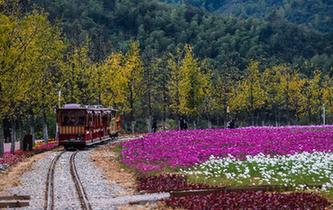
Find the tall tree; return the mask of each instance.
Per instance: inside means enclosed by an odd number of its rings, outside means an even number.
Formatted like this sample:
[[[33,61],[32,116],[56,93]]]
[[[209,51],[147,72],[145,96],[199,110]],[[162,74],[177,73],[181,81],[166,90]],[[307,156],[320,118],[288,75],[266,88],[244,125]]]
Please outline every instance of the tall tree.
[[[77,103],[88,104],[91,99],[91,90],[89,89],[90,85],[90,77],[89,72],[92,67],[92,63],[88,55],[88,43],[84,43],[83,45],[78,47],[74,47],[70,50],[69,50],[66,63],[66,67],[64,73],[66,75],[64,78],[64,84],[63,89],[64,95],[64,99],[66,103]]]
[[[148,132],[152,132],[153,122],[157,123],[157,115],[159,109],[162,115],[163,121],[165,123],[166,116],[167,100],[168,91],[167,90],[168,74],[167,69],[163,65],[163,60],[158,58],[154,58],[151,63],[146,66],[144,70],[143,87],[144,91],[143,92],[143,113],[146,115],[147,129]]]
[[[29,57],[35,60],[30,68],[34,68],[37,74],[31,83],[28,93],[27,108],[31,118],[30,122],[31,122],[30,126],[32,131],[33,132],[34,118],[35,114],[41,115],[43,128],[43,136],[45,141],[48,142],[48,134],[47,115],[54,110],[57,105],[57,96],[62,84],[62,79],[66,75],[62,72],[64,67],[63,60],[63,56],[65,45],[61,37],[59,28],[56,26],[51,26],[44,15],[39,22],[39,27],[43,28],[43,32],[38,39],[38,44],[42,50],[37,50]]]
[[[262,109],[267,97],[267,93],[265,91],[262,81],[262,77],[259,71],[259,62],[253,60],[248,67],[248,71],[246,76],[243,80],[239,82],[238,86],[234,89],[229,100],[229,105],[232,110],[238,112],[245,112],[251,113],[251,122],[253,126],[255,123],[255,118],[257,114],[259,114],[260,109]]]
[[[124,73],[126,76],[127,83],[125,87],[126,105],[128,112],[128,118],[131,125],[132,134],[135,132],[136,116],[135,116],[137,108],[140,104],[140,98],[142,95],[142,91],[143,67],[142,60],[141,60],[139,44],[138,42],[132,42],[130,45],[128,50],[125,56],[124,67]]]
[[[120,111],[124,113],[128,111],[125,105],[126,103],[126,95],[127,75],[125,74],[123,65],[124,55],[120,53],[112,53],[100,66],[99,64],[97,73],[104,75],[104,77],[102,77],[101,86],[103,89],[101,93],[101,98],[102,104],[120,109]],[[99,87],[95,88],[98,89]]]
[[[1,103],[0,116],[10,119],[12,126],[12,141],[11,152],[15,152],[16,130],[17,120],[23,116],[31,106],[26,103],[31,95],[31,91],[37,89],[32,87],[41,77],[46,68],[51,68],[54,57],[62,57],[59,53],[55,56],[52,52],[58,50],[53,48],[58,45],[57,39],[61,40],[56,28],[52,27],[48,21],[46,15],[38,12],[33,12],[32,14],[24,16],[8,16],[1,14],[0,24],[2,29],[0,33],[0,49],[1,47],[0,59]],[[53,49],[47,52],[45,50]]]
[[[302,111],[303,116],[307,116],[308,119],[308,123],[315,122],[319,122],[319,120],[321,115],[322,105],[324,104],[323,91],[323,84],[321,72],[317,71],[314,74],[313,78],[306,79],[305,81],[301,102],[301,113]]]
[[[205,74],[202,70],[200,62],[195,58],[193,54],[192,49],[189,45],[186,45],[183,52],[184,54],[182,58],[177,58],[179,62],[171,58],[169,62],[169,67],[171,71],[170,85],[170,97],[172,102],[171,107],[176,115],[179,115],[187,117],[191,117],[196,124],[196,117],[198,117],[200,110],[200,105],[204,102],[205,98],[205,93],[209,91],[208,89],[209,83],[209,76]]]
[[[326,113],[323,113],[327,115],[328,113],[329,115],[333,114],[333,82],[332,78],[327,75],[324,77],[323,86],[323,103]]]

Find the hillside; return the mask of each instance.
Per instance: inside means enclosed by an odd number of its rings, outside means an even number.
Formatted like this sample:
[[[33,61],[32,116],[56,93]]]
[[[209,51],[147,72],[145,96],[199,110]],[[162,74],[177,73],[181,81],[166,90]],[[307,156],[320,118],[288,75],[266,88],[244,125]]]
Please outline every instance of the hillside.
[[[53,20],[62,19],[63,31],[72,43],[77,44],[82,43],[86,37],[91,37],[92,51],[91,56],[96,60],[103,59],[111,50],[124,49],[130,40],[139,40],[144,57],[162,57],[187,43],[193,46],[195,54],[201,58],[207,58],[212,65],[221,70],[243,71],[249,60],[254,59],[262,60],[266,63],[292,63],[302,66],[306,60],[311,60],[322,69],[329,70],[333,60],[329,55],[332,54],[332,43],[328,36],[307,28],[289,22],[277,15],[272,15],[267,20],[235,17],[217,16],[200,8],[189,6],[168,4],[153,0],[143,0],[139,2],[131,0],[54,0],[50,1],[42,0],[33,1],[45,9]],[[235,4],[221,5],[218,10],[232,11],[232,6],[236,7],[236,0]]]
[[[327,0],[273,0],[249,0],[245,1],[241,0],[232,0],[228,1],[224,0],[187,0],[186,3],[196,6],[203,7],[210,11],[214,11],[216,14],[229,15],[246,18],[250,17],[265,18],[269,17],[275,11],[280,17],[297,24],[307,26],[322,32],[333,32],[333,1]],[[166,0],[167,2],[174,3],[185,2],[178,0]]]

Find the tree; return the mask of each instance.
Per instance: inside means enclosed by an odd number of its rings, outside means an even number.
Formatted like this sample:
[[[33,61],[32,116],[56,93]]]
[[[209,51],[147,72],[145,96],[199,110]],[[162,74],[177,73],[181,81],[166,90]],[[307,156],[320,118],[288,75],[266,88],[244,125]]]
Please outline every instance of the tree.
[[[128,111],[126,104],[126,95],[127,75],[125,74],[123,65],[124,55],[120,53],[113,53],[100,65],[98,67],[99,71],[95,71],[103,75],[102,77],[101,86],[102,87],[101,98],[102,104],[120,109],[120,111],[124,113]]]
[[[332,81],[333,81],[329,76],[325,76],[324,78],[323,87],[323,104],[325,107],[328,114],[332,114],[333,112],[333,85]]]
[[[170,55],[170,57],[167,62],[167,65],[170,72],[170,79],[168,83],[169,96],[170,102],[170,110],[174,113],[176,117],[178,122],[181,115],[180,106],[180,89],[181,73],[180,68],[181,56],[181,52],[178,48],[176,56]]]
[[[30,71],[35,71],[36,75],[31,82],[28,92],[28,96],[26,106],[31,119],[30,120],[31,133],[34,137],[34,116],[37,114],[42,116],[43,136],[46,143],[48,140],[48,132],[47,117],[48,113],[53,112],[57,105],[57,96],[62,84],[62,78],[66,78],[66,77],[63,71],[64,66],[63,61],[63,56],[65,45],[61,37],[59,27],[50,25],[46,16],[42,16],[38,24],[43,32],[38,39],[38,43],[35,43],[39,46],[40,50],[35,50],[33,54],[29,57],[34,60],[32,65]]]
[[[266,68],[264,72],[263,73],[263,77],[264,87],[267,94],[267,98],[265,106],[268,110],[268,113],[270,118],[272,118],[271,114],[272,115],[275,122],[275,125],[278,125],[280,121],[280,111],[282,111],[280,107],[282,106],[283,102],[283,97],[282,95],[283,89],[281,85],[282,78],[284,67],[285,66],[275,66],[270,68]]]
[[[253,60],[248,67],[248,71],[246,76],[237,86],[233,91],[229,100],[229,105],[231,110],[238,112],[244,112],[251,113],[251,122],[253,126],[255,123],[255,117],[258,113],[263,107],[265,103],[267,97],[267,93],[265,91],[262,83],[262,79],[261,75],[259,71],[259,62]]]
[[[64,86],[63,87],[64,99],[66,103],[77,103],[88,104],[92,101],[91,96],[92,98],[92,92],[90,88],[89,90],[91,80],[90,76],[91,68],[93,68],[92,62],[89,58],[88,53],[88,43],[85,43],[84,45],[77,47],[74,46],[68,53],[68,58],[66,61],[66,67],[64,73],[65,77],[63,82]]]
[[[210,88],[210,94],[206,95],[208,96],[208,104],[207,108],[203,112],[209,115],[212,115],[216,117],[222,118],[223,122],[222,123],[224,124],[229,120],[230,116],[229,117],[230,114],[228,108],[228,104],[229,98],[233,88],[235,82],[234,81],[231,77],[231,76],[227,74],[223,74],[223,75],[218,72],[214,72],[211,79]],[[213,116],[208,116],[206,117],[210,118]]]
[[[126,76],[126,80],[125,91],[126,102],[125,106],[128,114],[129,114],[128,119],[130,121],[132,133],[134,133],[135,129],[136,120],[135,119],[135,114],[140,102],[140,98],[142,95],[142,88],[143,68],[142,61],[140,55],[140,50],[138,42],[132,42],[130,45],[128,50],[125,56],[123,70],[124,75]]]
[[[26,106],[32,91],[37,89],[32,86],[40,81],[41,76],[45,70],[52,67],[53,59],[59,55],[59,53],[53,54],[58,48],[54,49],[61,41],[55,43],[55,39],[60,39],[58,29],[51,26],[47,20],[47,18],[43,13],[33,12],[32,14],[24,16],[8,16],[0,14],[1,18],[0,23],[2,29],[0,33],[0,46],[1,50],[0,59],[1,103],[0,116],[7,118],[11,121],[12,127],[12,141],[11,152],[15,152],[16,130],[17,121],[23,117],[23,116],[31,106]],[[45,53],[49,50],[50,55]]]
[[[188,45],[186,45],[183,52],[184,54],[182,58],[177,58],[178,62],[172,57],[169,61],[169,67],[171,74],[170,82],[169,86],[171,102],[171,108],[178,117],[180,116],[191,117],[194,119],[199,116],[200,109],[200,105],[205,101],[205,95],[208,91],[209,79],[208,75],[204,74],[201,67],[199,62],[193,55],[192,48]],[[178,57],[180,54],[178,52]],[[196,123],[196,120],[193,121]]]
[[[143,87],[143,98],[142,96],[144,113],[146,116],[147,128],[148,132],[152,132],[153,121],[157,122],[157,114],[162,114],[163,126],[165,126],[166,115],[168,104],[168,89],[169,73],[167,68],[165,68],[165,63],[162,59],[158,58],[153,58],[150,64],[148,64],[144,70]]]
[[[104,105],[117,107],[122,112],[126,114],[127,119],[130,123],[132,133],[134,133],[137,114],[138,108],[140,104],[142,93],[142,89],[143,67],[140,55],[140,50],[138,42],[132,42],[129,46],[126,56],[120,53],[114,53],[105,60],[98,68],[98,72],[102,75],[101,82],[99,86],[101,89],[101,100]]]
[[[324,103],[323,92],[322,76],[320,72],[316,70],[312,79],[305,79],[304,87],[302,90],[303,92],[301,102],[301,113],[303,116],[306,115],[308,119],[308,123],[310,123],[315,120],[317,123],[319,118],[320,120],[321,111],[323,103]]]

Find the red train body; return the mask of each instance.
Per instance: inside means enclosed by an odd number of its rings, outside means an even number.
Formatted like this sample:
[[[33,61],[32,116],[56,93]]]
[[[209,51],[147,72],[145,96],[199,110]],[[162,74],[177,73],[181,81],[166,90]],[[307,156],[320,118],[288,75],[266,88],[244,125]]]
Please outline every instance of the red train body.
[[[62,108],[57,110],[57,115],[58,135],[59,145],[62,145],[66,147],[82,147],[102,142],[110,139],[117,136],[120,129],[120,117],[116,110],[108,108],[104,108],[100,106],[85,106],[77,104],[67,104]]]

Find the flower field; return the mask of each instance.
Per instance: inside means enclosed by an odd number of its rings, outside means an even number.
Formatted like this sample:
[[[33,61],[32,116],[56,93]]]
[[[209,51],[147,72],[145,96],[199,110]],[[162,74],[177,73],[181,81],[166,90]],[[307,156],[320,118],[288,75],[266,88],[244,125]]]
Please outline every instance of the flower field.
[[[312,153],[305,152],[292,155],[288,155],[271,157],[260,154],[255,156],[250,156],[246,157],[246,160],[238,160],[231,156],[224,158],[216,158],[212,156],[209,160],[204,163],[195,166],[188,170],[183,170],[184,173],[195,179],[205,179],[206,182],[215,183],[223,183],[226,185],[247,185],[280,185],[289,186],[301,190],[308,188],[307,185],[322,185],[320,190],[325,191],[330,191],[333,187],[333,153],[316,152]]]
[[[275,128],[271,127],[247,128],[229,130],[225,129],[198,130],[182,131],[169,131],[148,135],[142,139],[135,140],[123,143],[122,158],[122,162],[131,167],[140,171],[147,171],[160,170],[166,167],[176,168],[181,167],[190,167],[197,163],[202,163],[208,160],[212,155],[216,157],[226,157],[229,155],[239,159],[245,159],[247,155],[254,156],[259,154],[272,155],[284,155],[305,152],[311,153],[315,151],[322,152],[328,152],[333,151],[333,126],[310,126],[306,127],[298,126],[293,127],[285,127]]]
[[[175,131],[169,131],[148,135],[143,138],[122,143],[122,162],[131,168],[143,174],[175,172],[187,178],[182,178],[154,176],[138,179],[139,190],[150,191],[170,191],[180,189],[196,189],[206,186],[235,186],[274,185],[285,186],[299,192],[286,193],[245,192],[215,193],[203,196],[188,196],[180,198],[173,198],[165,202],[170,206],[191,209],[204,209],[213,208],[214,204],[218,203],[215,209],[219,207],[252,208],[257,207],[278,209],[289,208],[312,209],[317,206],[324,207],[329,205],[328,201],[319,194],[333,198],[333,126],[292,126],[290,127],[252,127],[237,129],[222,129]],[[268,205],[273,202],[273,206]]]

